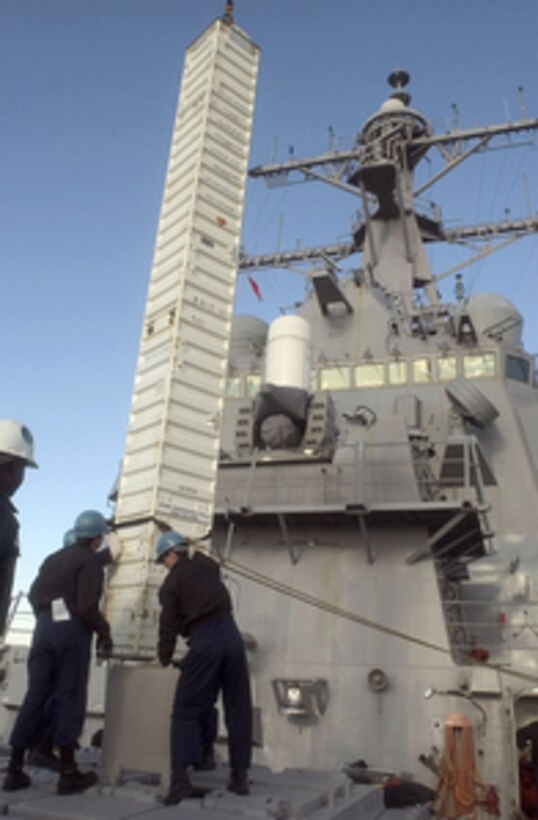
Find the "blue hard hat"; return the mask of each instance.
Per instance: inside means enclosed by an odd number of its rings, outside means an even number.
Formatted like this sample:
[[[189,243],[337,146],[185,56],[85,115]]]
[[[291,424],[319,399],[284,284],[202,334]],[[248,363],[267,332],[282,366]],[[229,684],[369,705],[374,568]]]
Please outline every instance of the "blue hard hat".
[[[173,550],[175,551],[180,549],[183,550],[188,549],[189,544],[187,539],[182,535],[174,531],[171,531],[161,534],[156,545],[156,563],[162,563],[164,556],[169,552]]]
[[[79,514],[74,523],[74,530],[76,538],[88,539],[103,535],[108,531],[108,526],[104,517],[100,512],[93,510],[86,510]]]
[[[65,547],[72,546],[77,541],[77,537],[76,533],[74,529],[70,529],[64,534],[63,541],[63,546]]]

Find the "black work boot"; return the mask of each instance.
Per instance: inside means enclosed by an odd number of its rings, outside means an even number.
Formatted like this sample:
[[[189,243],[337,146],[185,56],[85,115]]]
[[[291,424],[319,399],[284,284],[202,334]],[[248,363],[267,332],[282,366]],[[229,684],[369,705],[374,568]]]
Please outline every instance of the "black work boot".
[[[181,766],[173,769],[172,771],[169,789],[167,794],[162,801],[166,805],[173,805],[179,803],[181,800],[191,798],[202,798],[210,791],[206,789],[195,788],[191,781],[186,767]]]
[[[98,777],[94,771],[80,772],[77,767],[69,768],[62,767],[59,779],[57,785],[57,793],[61,795],[69,795],[83,792],[95,785],[98,781]]]
[[[250,790],[248,781],[247,770],[239,769],[232,769],[231,772],[230,779],[227,785],[227,790],[236,794],[244,796],[250,794]]]
[[[21,766],[14,766],[10,764],[3,782],[3,791],[10,792],[20,790],[31,786],[31,779],[23,770]]]

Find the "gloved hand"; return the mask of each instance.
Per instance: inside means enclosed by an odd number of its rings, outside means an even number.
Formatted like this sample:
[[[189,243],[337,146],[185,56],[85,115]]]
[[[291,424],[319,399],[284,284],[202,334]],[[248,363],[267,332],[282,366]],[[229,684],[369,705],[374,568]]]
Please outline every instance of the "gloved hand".
[[[105,542],[105,547],[108,548],[112,561],[117,562],[123,550],[123,545],[119,537],[116,532],[111,532],[107,534]]]
[[[170,665],[172,660],[171,657],[168,656],[163,653],[159,653],[158,658],[159,662],[161,666],[166,667]]]
[[[106,660],[110,658],[112,654],[113,648],[113,644],[112,640],[109,636],[105,637],[100,636],[97,638],[96,651],[96,655],[99,660]]]

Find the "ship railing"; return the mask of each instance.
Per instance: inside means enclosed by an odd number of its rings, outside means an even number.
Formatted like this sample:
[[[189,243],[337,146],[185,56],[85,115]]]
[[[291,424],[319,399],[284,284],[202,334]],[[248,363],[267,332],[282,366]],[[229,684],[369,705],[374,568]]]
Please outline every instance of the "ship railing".
[[[300,451],[287,453],[260,451],[254,454],[246,477],[239,480],[235,470],[222,471],[219,481],[217,508],[260,510],[290,508],[307,510],[322,506],[345,507],[349,505],[362,505],[367,508],[380,504],[407,505],[418,508],[428,503],[455,505],[467,502],[479,506],[485,505],[485,491],[481,465],[476,456],[474,436],[458,436],[456,447],[449,441],[385,441],[381,443],[359,442],[338,448],[335,458],[331,461],[323,461],[304,456]]]
[[[35,617],[32,609],[26,594],[21,591],[16,594],[12,599],[8,616],[3,642],[7,646],[19,646],[26,647],[30,644],[35,624]]]
[[[533,665],[537,663],[538,647],[538,600],[517,601],[495,598],[491,599],[461,600],[442,599],[450,645],[456,659],[462,663],[467,658],[478,660],[488,658],[495,662],[508,664],[524,662],[525,656],[532,656]]]

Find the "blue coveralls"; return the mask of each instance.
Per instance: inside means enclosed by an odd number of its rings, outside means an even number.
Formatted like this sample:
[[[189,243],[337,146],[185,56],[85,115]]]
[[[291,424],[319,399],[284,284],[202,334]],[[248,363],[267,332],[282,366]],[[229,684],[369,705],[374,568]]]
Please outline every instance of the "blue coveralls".
[[[248,770],[251,760],[252,712],[248,668],[242,639],[233,617],[229,615],[194,628],[190,633],[189,650],[180,665],[181,673],[176,689],[172,715],[171,740],[171,759],[173,768],[202,763],[205,751],[212,745],[216,733],[214,705],[221,690],[222,694],[225,720],[228,733],[229,761],[232,769]]]
[[[54,739],[57,719],[57,710],[56,699],[64,695],[55,691],[54,696],[47,701],[44,707],[42,722],[42,729],[41,734],[42,738],[47,737]],[[102,567],[106,567],[113,562],[112,556],[107,546],[95,552],[95,556]],[[89,660],[85,670],[83,667],[82,652],[80,657],[75,660],[75,669],[88,677],[89,673]],[[88,650],[90,660],[92,635],[90,633],[90,646]],[[86,692],[84,695],[84,709],[87,697],[86,699]],[[81,626],[85,626],[81,621]],[[82,724],[80,730],[82,732]]]
[[[55,712],[54,742],[59,747],[75,747],[82,730],[85,714],[86,694],[92,636],[92,631],[83,621],[75,616],[71,620],[54,622],[49,613],[41,613],[38,617],[28,661],[28,689],[10,739],[11,747],[34,748],[44,731],[43,721],[47,714],[46,705],[54,696]]]
[[[196,552],[192,557],[182,554],[171,568],[159,591],[161,607],[159,626],[158,656],[163,665],[168,665],[172,660],[178,633],[186,638],[189,650],[180,663],[181,673],[176,689],[171,722],[171,761],[173,769],[202,763],[216,740],[217,720],[216,700],[221,691],[228,736],[229,761],[232,769],[245,770],[250,766],[252,727],[252,712],[249,676],[244,645],[232,614],[232,605],[229,593],[221,579],[219,566],[213,559]]]
[[[38,619],[28,659],[28,689],[10,739],[10,745],[14,748],[24,749],[33,748],[44,732],[53,729],[53,742],[60,748],[74,748],[83,727],[92,637],[94,631],[103,640],[110,640],[110,626],[99,611],[103,582],[103,568],[90,546],[77,542],[50,555],[42,565],[29,593],[29,599]]]

